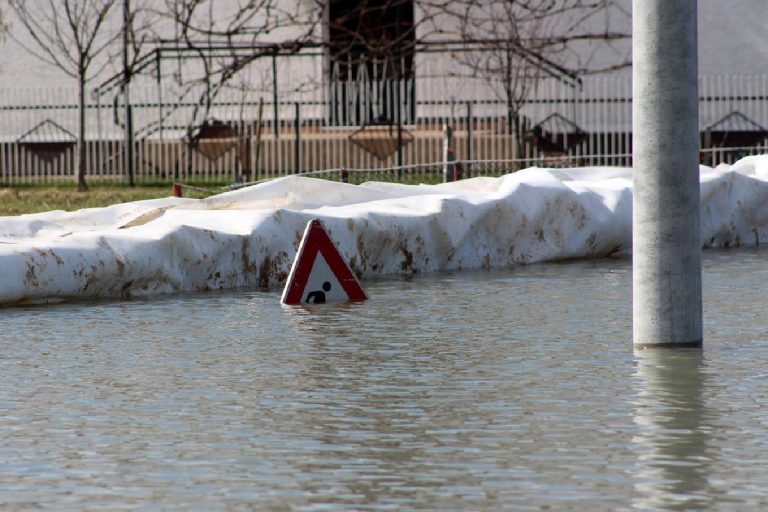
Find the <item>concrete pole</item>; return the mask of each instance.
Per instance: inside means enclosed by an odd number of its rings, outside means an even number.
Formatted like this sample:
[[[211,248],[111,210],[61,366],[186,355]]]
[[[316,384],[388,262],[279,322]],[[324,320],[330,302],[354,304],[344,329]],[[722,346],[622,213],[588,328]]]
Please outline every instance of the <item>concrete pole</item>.
[[[702,316],[701,257],[698,156],[699,152],[697,39],[697,0],[633,0],[633,153],[634,175],[633,242],[633,341],[636,349],[656,347],[701,347],[703,338]]]

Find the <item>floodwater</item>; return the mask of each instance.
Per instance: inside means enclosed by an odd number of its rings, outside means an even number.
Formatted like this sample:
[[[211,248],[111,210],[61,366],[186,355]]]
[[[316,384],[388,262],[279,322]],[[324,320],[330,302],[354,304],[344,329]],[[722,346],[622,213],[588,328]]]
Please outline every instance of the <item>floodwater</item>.
[[[303,308],[279,306],[279,292],[249,292],[0,309],[0,510],[347,510],[680,509],[760,510],[768,507],[768,323],[768,250],[705,251],[705,349],[633,353],[631,341],[631,266],[625,259],[524,266],[508,271],[454,273],[365,283],[371,300],[363,304]]]

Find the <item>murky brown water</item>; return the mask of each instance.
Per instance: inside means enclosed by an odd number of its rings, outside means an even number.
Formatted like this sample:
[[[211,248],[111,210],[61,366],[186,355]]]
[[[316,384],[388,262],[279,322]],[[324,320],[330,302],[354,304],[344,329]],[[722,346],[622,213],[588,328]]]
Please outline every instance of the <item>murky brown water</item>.
[[[0,509],[279,510],[353,510],[650,509],[764,509],[768,504],[768,388],[767,251],[705,252],[705,350],[633,353],[631,343],[631,269],[628,261],[614,260],[523,267],[509,272],[462,273],[368,283],[369,303],[301,309],[280,307],[278,293],[236,293],[0,310]]]

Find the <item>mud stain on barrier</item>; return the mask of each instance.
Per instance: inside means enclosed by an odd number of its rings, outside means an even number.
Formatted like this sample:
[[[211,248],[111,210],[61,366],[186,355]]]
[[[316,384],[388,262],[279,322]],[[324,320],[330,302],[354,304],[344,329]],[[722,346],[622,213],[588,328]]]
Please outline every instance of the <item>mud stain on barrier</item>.
[[[593,250],[595,248],[596,244],[597,234],[593,232],[590,235],[586,240],[586,244],[587,246],[589,251]]]
[[[58,265],[62,265],[64,263],[63,259],[54,252],[53,249],[44,250],[37,248],[33,249],[44,259],[46,259],[50,256]]]
[[[554,234],[555,242],[556,247],[561,248],[562,248],[565,242],[565,237],[561,230],[559,228],[555,228],[553,234]]]
[[[399,251],[403,253],[404,259],[401,261],[400,266],[401,271],[413,274],[417,272],[417,270],[413,268],[413,253],[409,251],[405,243],[401,243],[398,247]]]
[[[607,251],[606,256],[613,256],[619,254],[619,253],[622,249],[622,245],[623,244],[619,243],[613,246]]]
[[[294,235],[294,242],[293,244],[295,249],[298,250],[298,248],[300,244],[303,237],[303,232],[301,231],[296,231]]]
[[[249,250],[249,240],[243,237],[241,245],[241,260],[242,270],[245,281],[248,281],[248,276],[256,274],[259,268],[255,261],[250,259]]]
[[[429,264],[431,254],[443,255],[446,261],[451,261],[455,253],[455,249],[450,242],[444,231],[442,231],[438,225],[432,225],[433,240],[432,243],[427,243],[421,233],[417,233],[414,239],[416,247],[415,251],[422,259],[425,266]]]
[[[92,285],[98,281],[98,275],[99,265],[95,263],[91,265],[89,272],[85,274],[85,283],[81,290],[84,292],[88,290]],[[104,265],[102,261],[99,261],[100,266],[103,267]]]
[[[128,299],[132,297],[131,291],[130,291],[134,281],[130,280],[125,283],[121,286],[120,293],[120,297],[124,299]]]
[[[357,253],[360,259],[359,263],[355,257],[355,263],[358,270],[354,270],[357,275],[359,271],[362,275],[368,267],[369,263],[365,246],[364,237],[364,233],[361,232],[356,238],[356,245]],[[378,269],[378,265],[373,264],[370,268],[374,271]]]
[[[358,266],[357,261],[357,257],[358,256],[354,255],[349,259],[349,266],[351,270],[355,275],[358,279],[361,279],[363,275],[363,270]]]
[[[288,253],[284,251],[280,251],[274,261],[275,269],[274,267],[275,280],[279,283],[283,283],[287,281],[289,268],[290,266],[290,261]]]
[[[269,271],[272,264],[271,258],[267,255],[262,262],[259,268],[259,287],[265,289],[269,287]]]
[[[576,227],[581,231],[587,224],[587,215],[584,206],[577,202],[573,202],[568,205],[568,211],[572,217],[576,222]]]
[[[39,285],[36,273],[36,266],[34,262],[27,262],[26,265],[25,277],[24,282],[29,286],[36,287]]]
[[[274,257],[266,255],[259,266],[258,275],[258,284],[261,289],[269,289],[272,282],[279,283],[286,282],[288,274],[285,268],[285,264],[288,260],[288,255],[286,251],[282,251]]]

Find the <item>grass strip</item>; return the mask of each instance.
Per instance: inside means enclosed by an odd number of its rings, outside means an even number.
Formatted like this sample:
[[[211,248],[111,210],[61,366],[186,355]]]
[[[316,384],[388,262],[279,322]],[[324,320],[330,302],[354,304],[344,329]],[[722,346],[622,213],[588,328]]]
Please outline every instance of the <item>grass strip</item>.
[[[56,187],[36,186],[0,188],[0,216],[10,216],[56,210],[74,211],[85,208],[102,207],[125,202],[166,197],[171,195],[170,186],[140,186],[132,188],[127,186],[96,185],[85,192],[79,192],[73,187]]]

